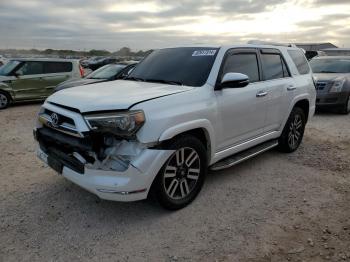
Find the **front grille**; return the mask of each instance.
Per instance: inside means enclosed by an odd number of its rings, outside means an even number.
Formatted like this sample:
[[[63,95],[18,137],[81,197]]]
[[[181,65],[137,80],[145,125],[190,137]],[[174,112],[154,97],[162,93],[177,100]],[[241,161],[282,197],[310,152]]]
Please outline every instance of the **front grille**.
[[[45,126],[50,128],[72,136],[79,137],[83,137],[83,134],[79,132],[78,131],[76,127],[75,123],[73,119],[45,108],[42,113],[40,113],[39,117],[39,121]]]
[[[60,114],[56,113],[58,116],[60,120],[60,124],[63,123],[65,123],[71,125],[73,127],[75,127],[75,123],[73,119],[67,117]],[[54,112],[50,110],[46,109],[44,110],[44,114],[47,114],[45,115],[51,116]]]
[[[327,85],[327,82],[317,82],[316,85],[316,89],[319,90],[324,90]]]

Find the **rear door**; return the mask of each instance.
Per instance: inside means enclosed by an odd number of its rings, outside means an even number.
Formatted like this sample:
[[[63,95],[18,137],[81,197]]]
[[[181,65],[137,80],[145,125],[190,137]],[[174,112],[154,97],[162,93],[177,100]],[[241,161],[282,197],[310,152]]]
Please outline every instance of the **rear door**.
[[[44,66],[43,62],[39,61],[25,61],[16,71],[16,75],[17,75],[16,79],[11,82],[11,85],[14,91],[15,99],[19,101],[22,100],[31,100],[40,99],[45,97],[45,93],[44,88],[45,88],[45,84],[43,80],[44,74]]]
[[[267,97],[267,109],[266,124],[265,131],[268,132],[275,131],[279,130],[282,123],[287,113],[290,103],[290,96],[295,88],[295,84],[294,80],[291,76],[290,71],[286,64],[285,60],[281,53],[278,49],[260,49],[260,57],[262,65],[263,80],[266,85]]]
[[[264,84],[261,80],[260,67],[257,50],[253,49],[235,49],[229,50],[224,59],[218,78],[218,82],[221,82],[222,77],[227,73],[241,73],[246,74],[249,78],[250,84],[242,88],[226,88],[216,91],[217,102],[220,112],[223,132],[222,132],[218,147],[221,150],[249,139],[257,137],[263,134],[265,125],[266,113],[266,89]]]
[[[73,68],[72,62],[66,61],[68,62],[62,61],[64,62],[44,62],[44,74],[43,80],[45,84],[45,88],[44,92],[45,96],[46,97],[52,94],[54,89],[58,84],[63,82],[70,78]]]

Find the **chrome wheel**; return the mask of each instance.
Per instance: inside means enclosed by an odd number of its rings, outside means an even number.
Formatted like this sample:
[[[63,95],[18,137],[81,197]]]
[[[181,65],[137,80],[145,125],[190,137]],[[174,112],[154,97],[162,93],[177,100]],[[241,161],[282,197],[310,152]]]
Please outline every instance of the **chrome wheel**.
[[[184,147],[179,149],[170,157],[166,166],[164,170],[163,178],[163,182],[165,191],[169,198],[177,200],[182,199],[186,197],[192,192],[196,185],[201,171],[200,158],[198,154],[194,149],[188,147]]]
[[[288,143],[291,149],[293,149],[297,148],[300,142],[301,134],[302,136],[303,123],[302,119],[300,115],[296,114],[294,117],[293,121],[291,121],[288,136]]]
[[[4,108],[7,107],[8,103],[8,99],[7,96],[1,93],[0,94],[0,108]]]

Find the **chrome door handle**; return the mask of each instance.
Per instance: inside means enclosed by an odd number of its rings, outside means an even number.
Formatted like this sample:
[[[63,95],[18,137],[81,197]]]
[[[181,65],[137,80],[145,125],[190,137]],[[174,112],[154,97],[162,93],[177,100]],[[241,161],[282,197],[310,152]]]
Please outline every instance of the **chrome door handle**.
[[[259,91],[256,95],[256,97],[263,97],[267,95],[269,93],[265,91]]]
[[[290,86],[289,87],[288,85],[287,90],[290,91],[296,90],[296,87],[292,85]]]

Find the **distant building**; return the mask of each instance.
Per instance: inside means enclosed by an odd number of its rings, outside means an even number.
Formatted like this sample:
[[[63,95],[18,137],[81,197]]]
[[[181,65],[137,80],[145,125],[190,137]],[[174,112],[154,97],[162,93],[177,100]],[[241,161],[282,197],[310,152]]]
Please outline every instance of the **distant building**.
[[[323,49],[321,50],[327,54],[325,55],[332,56],[350,56],[350,48],[325,48],[327,49]]]
[[[306,51],[317,51],[330,48],[337,48],[337,46],[336,46],[331,43],[295,43],[296,46],[305,50]]]

